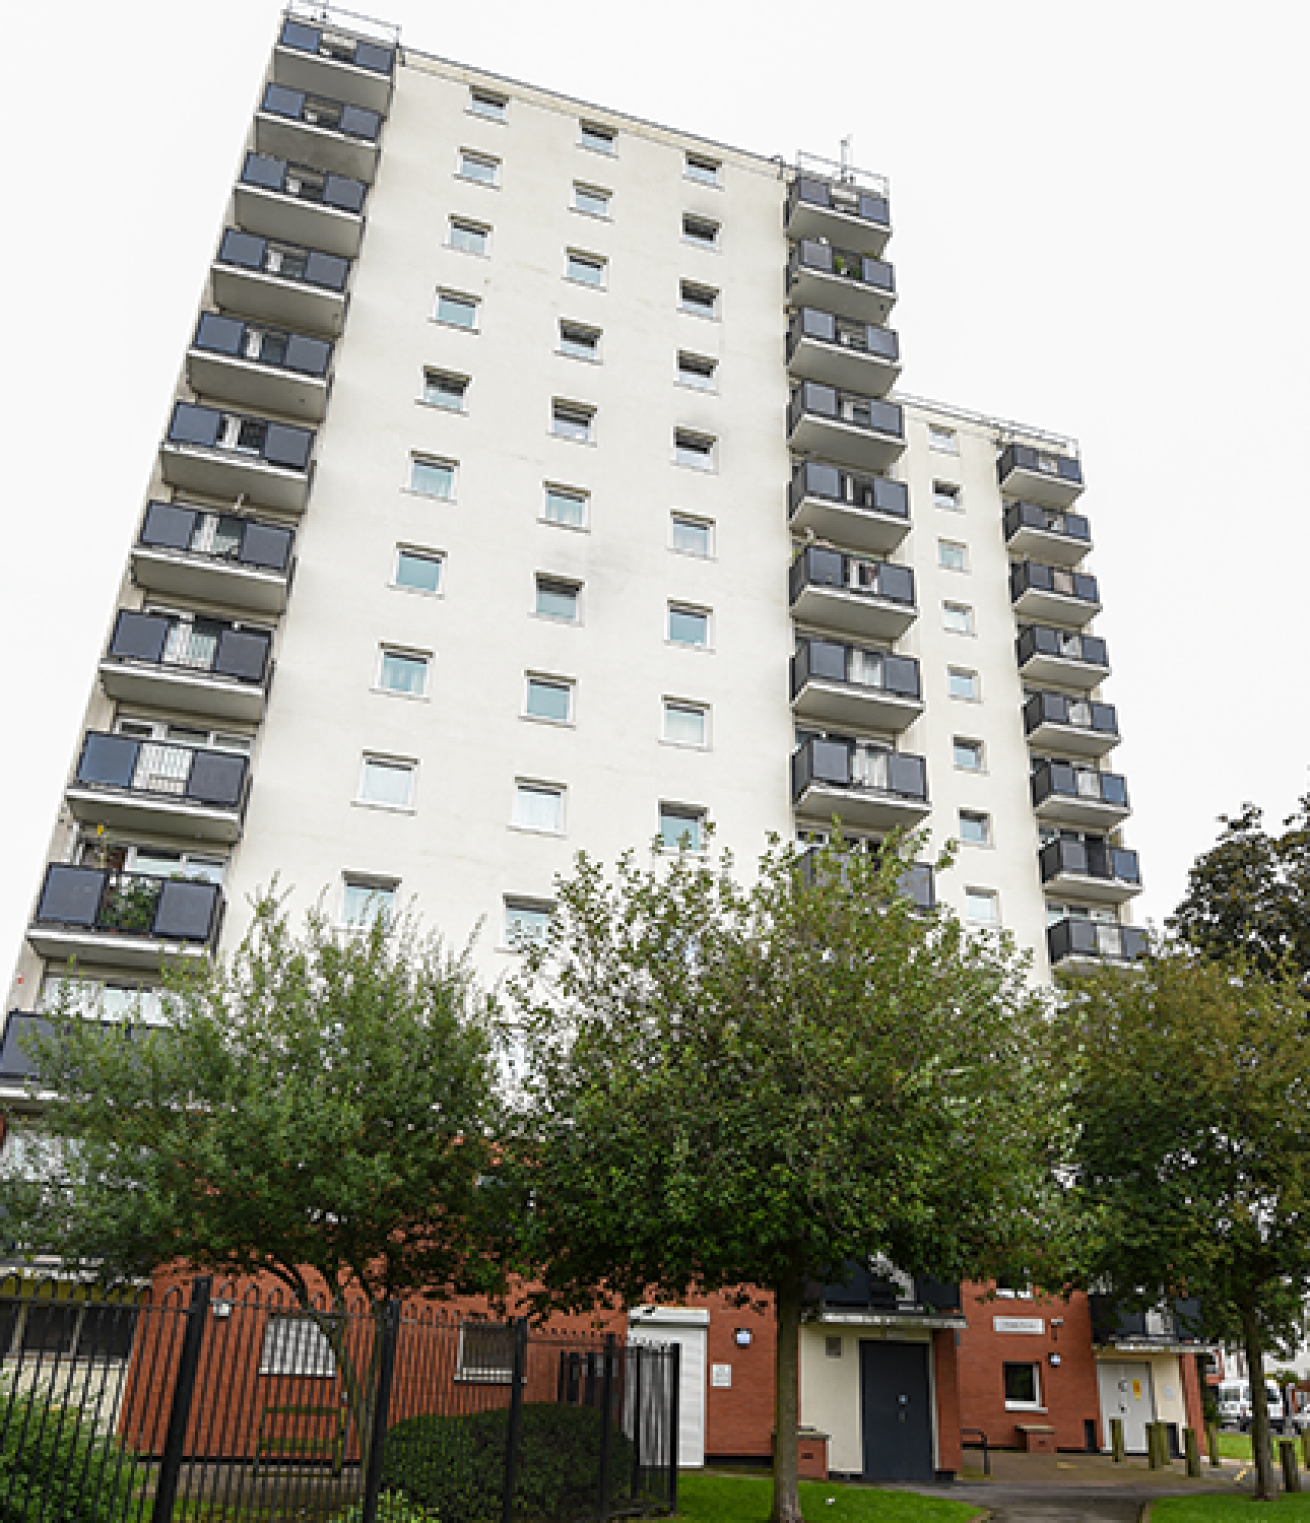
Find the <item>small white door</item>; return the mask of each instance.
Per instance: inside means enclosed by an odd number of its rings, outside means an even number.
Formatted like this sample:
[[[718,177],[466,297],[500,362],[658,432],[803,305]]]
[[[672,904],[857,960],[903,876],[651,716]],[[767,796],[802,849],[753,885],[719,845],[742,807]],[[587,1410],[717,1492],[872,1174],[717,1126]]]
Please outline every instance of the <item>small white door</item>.
[[[1146,1424],[1155,1419],[1155,1414],[1150,1365],[1143,1362],[1118,1362],[1098,1361],[1098,1376],[1105,1447],[1110,1448],[1110,1419],[1119,1417],[1123,1423],[1125,1449],[1132,1453],[1146,1453]]]
[[[653,1317],[636,1312],[630,1314],[630,1341],[680,1345],[679,1426],[679,1469],[704,1467],[708,1313],[690,1312],[699,1319],[696,1323],[673,1321],[675,1311],[660,1308]]]

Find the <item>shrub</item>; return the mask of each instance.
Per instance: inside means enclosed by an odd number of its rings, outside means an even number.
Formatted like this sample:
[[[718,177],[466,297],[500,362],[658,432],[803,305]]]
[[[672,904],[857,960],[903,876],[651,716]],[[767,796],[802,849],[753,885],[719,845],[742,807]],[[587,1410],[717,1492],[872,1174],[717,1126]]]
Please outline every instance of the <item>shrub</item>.
[[[439,1523],[439,1517],[436,1512],[418,1505],[399,1492],[383,1491],[379,1497],[375,1523]],[[359,1501],[332,1517],[331,1523],[363,1523],[363,1502]]]
[[[0,1523],[121,1523],[128,1517],[133,1478],[133,1457],[113,1438],[100,1433],[80,1412],[37,1394],[15,1394],[0,1386]]]
[[[493,1523],[500,1518],[509,1411],[501,1409],[453,1417],[429,1415],[403,1420],[388,1432],[382,1472],[383,1484],[436,1511],[443,1523]],[[527,1518],[558,1520],[594,1515],[598,1504],[602,1426],[601,1414],[588,1408],[532,1403],[523,1406],[514,1501],[516,1514]],[[624,1434],[610,1431],[610,1493],[615,1500],[628,1495],[633,1483],[633,1444]]]

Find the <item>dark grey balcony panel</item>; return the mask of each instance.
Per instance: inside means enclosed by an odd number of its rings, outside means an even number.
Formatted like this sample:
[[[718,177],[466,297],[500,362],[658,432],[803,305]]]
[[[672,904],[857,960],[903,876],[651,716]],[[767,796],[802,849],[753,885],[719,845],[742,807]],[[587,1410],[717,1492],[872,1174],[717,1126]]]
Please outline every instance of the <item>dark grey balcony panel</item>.
[[[926,762],[922,757],[905,753],[891,752],[888,757],[888,770],[889,788],[891,792],[911,798],[927,799]]]
[[[883,685],[890,692],[917,700],[921,697],[920,668],[916,658],[886,653],[883,658]]]
[[[276,83],[270,83],[266,88],[261,108],[265,112],[299,120],[302,115],[306,98],[305,92],[291,89]]]
[[[108,875],[100,870],[64,864],[51,864],[47,870],[35,917],[37,923],[49,923],[90,928],[96,924]]]
[[[1141,882],[1138,852],[1116,847],[1111,849],[1111,876],[1122,881],[1137,884]]]
[[[814,679],[843,682],[847,680],[848,647],[835,642],[820,640],[810,640],[803,643],[796,659],[804,666],[808,666],[808,676]]]
[[[808,460],[798,465],[794,473],[791,491],[791,507],[793,511],[804,497],[811,496],[889,515],[909,521],[908,489],[905,483],[888,478],[851,472],[821,461]]]
[[[879,567],[878,596],[909,605],[913,605],[915,598],[913,573],[911,568],[884,562]]]
[[[227,809],[238,809],[243,799],[249,768],[248,757],[238,753],[193,748],[161,741],[145,741],[132,737],[102,732],[88,732],[76,772],[76,782],[80,786],[151,795]]]
[[[899,438],[904,438],[903,411],[899,404],[852,393],[843,393],[835,387],[812,381],[804,381],[793,390],[789,421],[792,429],[802,414],[812,414],[823,418]],[[859,415],[867,413],[867,420]]]
[[[130,737],[99,732],[90,732],[86,735],[76,771],[76,782],[81,785],[127,789],[131,786],[140,753],[141,742]]]
[[[221,240],[218,256],[219,262],[256,271],[263,270],[268,239],[234,228],[226,228]]]
[[[1032,590],[1068,596],[1092,603],[1100,603],[1096,578],[1089,574],[1029,561],[1011,563],[1010,571],[1011,597],[1016,600],[1027,591]]]
[[[843,319],[832,313],[811,307],[804,307],[794,314],[791,324],[791,349],[802,338],[834,344],[892,362],[899,360],[899,336],[892,330],[875,324],[859,323]]]
[[[889,203],[886,198],[864,190],[852,190],[846,186],[837,198],[830,183],[814,176],[799,175],[793,183],[791,199],[830,210],[835,209],[861,218],[883,228],[890,227]]]
[[[1045,533],[1056,534],[1091,544],[1090,523],[1088,517],[1068,511],[1048,508],[1026,501],[1012,503],[1006,508],[1004,518],[1005,535],[1008,541],[1023,528]]]
[[[845,585],[845,568],[846,558],[841,552],[821,547],[808,547],[794,564],[803,566],[806,580],[814,585],[840,587]]]
[[[219,515],[223,525],[236,527],[240,537],[235,550],[207,551],[193,549],[193,540],[203,516],[202,511],[180,505],[152,500],[148,505],[139,538],[141,546],[153,549],[168,550],[263,570],[285,572],[289,566],[294,540],[294,532],[281,526]]]
[[[1146,933],[1140,929],[1084,919],[1064,918],[1047,929],[1048,950],[1052,964],[1057,965],[1067,958],[1086,958],[1116,961],[1130,961],[1145,955],[1150,948]]]
[[[325,204],[337,209],[357,214],[362,210],[367,187],[361,182],[352,178],[329,173],[325,178],[322,199]]]
[[[186,786],[186,797],[196,802],[218,808],[236,809],[241,804],[249,768],[248,758],[239,754],[197,749],[194,754]]]
[[[1101,637],[1039,625],[1027,625],[1022,628],[1016,642],[1017,659],[1021,668],[1036,655],[1084,662],[1092,666],[1109,668],[1108,646]]]
[[[1015,469],[1050,475],[1075,484],[1082,484],[1083,478],[1079,459],[1050,450],[1039,450],[1031,446],[1015,443],[1005,447],[998,459],[998,478],[1002,485]]]
[[[205,882],[193,882],[163,879],[153,927],[153,934],[159,938],[204,943],[209,941],[214,931],[220,895],[217,885]]]
[[[1199,1300],[1195,1298],[1164,1300],[1157,1306],[1149,1309],[1135,1309],[1118,1304],[1112,1296],[1092,1293],[1089,1297],[1093,1342],[1102,1345],[1150,1342],[1173,1345],[1182,1342],[1204,1343],[1208,1341]]]
[[[915,1278],[915,1299],[926,1308],[942,1312],[946,1311],[959,1313],[962,1307],[961,1288],[959,1283],[937,1281],[932,1278]]]
[[[220,263],[259,272],[274,274],[279,277],[337,292],[344,291],[351,262],[343,257],[297,246],[294,251],[304,256],[303,273],[293,273],[284,261],[283,267],[275,271],[268,269],[269,239],[237,229],[227,228],[222,238],[218,258]]]
[[[1085,877],[1136,884],[1140,883],[1137,853],[1110,846],[1108,842],[1057,839],[1047,843],[1039,853],[1042,882],[1047,882],[1060,875]]]
[[[916,907],[925,912],[932,910],[935,906],[935,876],[933,868],[928,863],[911,863],[898,881],[903,893],[910,898]]]
[[[1065,695],[1047,692],[1039,692],[1032,695],[1024,707],[1026,730],[1031,731],[1043,723],[1050,723],[1074,726],[1110,734],[1118,734],[1116,711],[1112,705],[1097,702],[1071,699]]]
[[[344,291],[347,282],[351,261],[340,256],[316,250],[307,250],[304,282],[337,292]]]
[[[835,682],[874,692],[880,691],[917,700],[921,696],[919,663],[915,658],[884,652],[876,652],[879,665],[880,681],[856,680],[850,674],[852,659],[858,650],[841,642],[806,637],[799,642],[796,654],[792,659],[792,692],[794,697],[808,681]]]
[[[281,423],[268,423],[263,452],[264,457],[269,463],[301,471],[306,469],[314,438],[314,431]]]
[[[281,45],[312,53],[318,53],[321,30],[291,18],[285,18],[279,40]]]
[[[168,433],[169,442],[213,448],[217,446],[222,427],[222,413],[214,409],[187,403],[178,403],[175,407]]]
[[[249,151],[244,162],[241,177],[243,183],[259,188],[282,193],[285,185],[287,165],[284,160]]]
[[[235,357],[241,354],[243,338],[248,326],[241,320],[209,312],[201,314],[193,342],[195,347],[208,351]]]
[[[1036,806],[1053,796],[1098,802],[1114,807],[1128,808],[1128,798],[1125,778],[1118,774],[1097,771],[1087,768],[1077,768],[1071,764],[1058,761],[1043,762],[1032,774],[1031,784],[1033,801]]]
[[[790,573],[791,598],[793,603],[805,587],[828,587],[894,602],[913,608],[915,595],[912,569],[884,561],[848,556],[841,552],[818,546],[807,546],[792,562]]]
[[[196,510],[153,500],[148,504],[140,535],[140,544],[152,548],[186,551],[190,548],[195,529],[201,514]]]
[[[359,40],[356,45],[354,60],[355,66],[383,74],[390,75],[394,70],[395,50],[366,40]]]
[[[165,616],[138,612],[131,610],[119,610],[109,648],[109,654],[118,659],[159,663],[162,659],[170,627],[174,621]]]
[[[332,345],[329,341],[294,333],[289,335],[286,353],[286,368],[304,374],[320,378],[326,376],[332,353]]]
[[[32,1039],[48,1036],[51,1032],[51,1023],[45,1016],[19,1011],[10,1011],[0,1041],[0,1079],[11,1081],[28,1079],[35,1074],[35,1063],[27,1048]]]
[[[344,104],[341,113],[339,130],[346,135],[370,142],[377,142],[382,120],[378,113],[360,106]]]
[[[213,673],[260,685],[264,680],[267,669],[271,638],[267,633],[233,629],[227,626],[219,635],[212,666]]]
[[[238,556],[238,562],[255,568],[280,572],[287,572],[295,539],[293,531],[279,526],[250,521],[246,523]]]
[[[853,251],[836,248],[832,245],[815,239],[802,239],[795,245],[794,264],[812,271],[831,274],[887,292],[894,291],[894,269],[889,262]]]

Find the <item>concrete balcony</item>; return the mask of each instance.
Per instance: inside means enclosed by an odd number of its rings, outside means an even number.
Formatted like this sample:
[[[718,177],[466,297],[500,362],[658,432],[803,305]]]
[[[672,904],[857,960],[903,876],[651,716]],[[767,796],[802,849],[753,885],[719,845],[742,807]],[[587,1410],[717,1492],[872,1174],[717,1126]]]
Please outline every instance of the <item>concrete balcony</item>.
[[[1131,813],[1125,779],[1120,775],[1063,762],[1049,761],[1038,766],[1030,778],[1034,812],[1044,822],[1072,825],[1103,833],[1122,823]]]
[[[106,695],[115,700],[167,711],[256,724],[262,716],[271,673],[271,636],[268,631],[239,627],[224,620],[119,610],[107,653],[99,666],[101,683]]]
[[[316,93],[292,88],[274,81],[267,85],[255,121],[255,144],[258,152],[271,157],[309,163],[322,170],[371,184],[376,174],[382,118],[378,112]]]
[[[274,239],[353,259],[359,252],[363,231],[363,210],[367,187],[357,179],[327,173],[306,165],[252,152],[247,155],[234,195],[236,215],[242,229]]]
[[[1140,929],[1087,919],[1063,918],[1047,928],[1048,950],[1052,966],[1075,970],[1081,966],[1097,966],[1109,963],[1129,963],[1148,952],[1149,942],[1146,933]]]
[[[790,603],[793,616],[799,623],[848,635],[891,641],[900,637],[917,616],[912,569],[814,546],[804,549],[793,561],[789,572]]]
[[[868,255],[804,237],[793,246],[788,267],[788,299],[793,306],[813,307],[859,322],[884,325],[896,299],[894,272],[890,263]]]
[[[308,500],[311,454],[315,437],[313,430],[264,418],[180,401],[175,407],[161,451],[161,468],[164,479],[175,488],[228,502],[244,497],[252,504],[296,514],[303,513]]]
[[[791,449],[800,454],[814,456],[866,472],[880,472],[895,462],[905,449],[903,412],[899,404],[806,380],[793,388],[788,415],[788,438]]]
[[[914,828],[929,814],[925,759],[920,756],[877,748],[852,738],[831,736],[807,740],[792,756],[791,769],[793,805],[798,817],[825,824],[836,818],[846,827],[884,834],[895,829]]]
[[[789,325],[787,360],[791,375],[878,397],[884,397],[901,373],[898,335],[891,329],[842,317],[814,308],[804,307],[792,313]]]
[[[859,551],[890,552],[902,542],[910,530],[909,491],[904,483],[882,476],[851,472],[825,462],[810,460],[796,465],[789,490],[789,523],[794,532],[803,533]]]
[[[998,458],[997,469],[1001,490],[1007,496],[1025,499],[1040,506],[1066,508],[1074,502],[1084,489],[1080,462],[1077,458],[1051,449],[1040,449],[1027,445],[1015,443],[1006,446]]]
[[[913,862],[906,866],[898,881],[898,886],[902,894],[910,900],[914,908],[927,914],[936,907],[934,868],[929,863]],[[811,846],[801,854],[798,865],[801,877],[807,885],[813,886],[820,878],[819,848]],[[867,850],[877,859],[880,850],[877,844],[856,838],[848,841],[849,852],[853,853]],[[838,871],[841,883],[849,883],[849,874],[843,857]]]
[[[287,15],[274,52],[273,76],[278,82],[299,90],[323,94],[384,114],[389,110],[397,51],[392,42],[361,37],[317,22],[322,9],[316,9],[314,14],[303,19]]]
[[[1028,699],[1023,710],[1025,730],[1029,746],[1039,752],[1052,751],[1081,756],[1102,757],[1120,743],[1116,713],[1113,706],[1091,700],[1071,698],[1063,694],[1039,690]]]
[[[1082,515],[1025,501],[1010,503],[1004,511],[1004,527],[1007,546],[1012,553],[1053,565],[1072,566],[1079,564],[1092,548],[1089,519]]]
[[[47,869],[34,917],[26,940],[40,956],[64,964],[70,957],[85,965],[155,970],[171,956],[198,956],[215,945],[225,905],[220,887],[212,882],[180,878],[166,878],[65,864],[51,864]]]
[[[1071,897],[1077,900],[1110,904],[1123,903],[1142,892],[1137,854],[1099,841],[1057,839],[1047,843],[1039,852],[1039,864],[1042,884],[1047,892],[1058,897]]]
[[[292,328],[338,336],[343,329],[347,300],[345,292],[352,263],[345,258],[230,228],[225,229],[210,277],[214,299],[223,309]]]
[[[195,392],[207,398],[311,421],[321,421],[326,412],[333,347],[330,341],[211,312],[202,312],[186,361],[187,380]]]
[[[128,736],[94,731],[86,734],[73,781],[65,795],[72,814],[80,821],[118,831],[171,835],[188,839],[233,843],[239,838],[249,783],[249,759],[244,754],[132,738]]]
[[[1088,623],[1101,608],[1096,577],[1064,567],[1023,561],[1010,563],[1010,591],[1015,614],[1024,619],[1050,620],[1067,626],[1080,627]]]
[[[786,233],[793,240],[810,239],[861,247],[874,256],[882,253],[891,234],[889,200],[880,190],[802,172],[789,184],[786,208]]]
[[[1015,645],[1019,670],[1024,680],[1031,683],[1050,684],[1087,691],[1099,685],[1110,673],[1107,644],[1102,638],[1084,633],[1039,625],[1027,625],[1021,629]]]
[[[290,528],[250,518],[221,514],[180,503],[150,501],[132,557],[132,575],[137,585],[161,594],[268,614],[281,613],[286,605],[293,564],[294,533]]]
[[[799,719],[825,725],[901,733],[923,712],[919,665],[915,658],[818,639],[802,638],[791,661],[791,690],[793,709]]]

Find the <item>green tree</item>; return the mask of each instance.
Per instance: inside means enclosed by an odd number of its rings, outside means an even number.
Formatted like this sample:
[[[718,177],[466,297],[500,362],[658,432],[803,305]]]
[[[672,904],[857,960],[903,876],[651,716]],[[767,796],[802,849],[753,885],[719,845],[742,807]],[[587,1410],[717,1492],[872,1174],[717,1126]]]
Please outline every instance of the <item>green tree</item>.
[[[368,1298],[378,1330],[385,1301],[404,1294],[497,1289],[503,1277],[486,1235],[484,1178],[491,1170],[500,1081],[489,1001],[477,991],[465,956],[451,956],[408,915],[355,932],[337,931],[315,910],[297,934],[272,895],[258,900],[250,931],[228,961],[165,968],[164,1024],[147,1030],[138,1016],[115,1024],[84,1018],[68,985],[48,1036],[33,1041],[45,1159],[17,1175],[4,1181],[6,1237],[109,1278],[168,1266],[229,1276],[271,1275],[283,1285],[331,1344],[361,1442],[367,1444],[379,1338],[368,1339],[364,1368],[352,1360],[343,1314],[349,1295]]]
[[[630,853],[610,872],[583,855],[557,888],[555,914],[508,990],[519,1019],[522,1101],[511,1153],[534,1197],[528,1241],[540,1278],[539,1304],[589,1306],[597,1296],[630,1304],[731,1287],[752,1287],[773,1297],[777,1330],[776,1433],[796,1434],[798,1330],[815,1283],[831,1283],[851,1260],[882,1254],[905,1271],[955,1281],[1030,1266],[1044,1189],[1041,1157],[1032,1142],[1042,1120],[1044,1003],[1029,985],[1027,963],[1000,937],[967,934],[949,913],[919,914],[899,888],[914,842],[874,859],[837,844],[802,862],[795,849],[774,845],[761,860],[752,885],[738,882],[730,858],[684,852],[643,865]],[[781,1523],[800,1519],[796,1445],[780,1441],[775,1459],[773,1517]]]
[[[1070,1071],[1071,1149],[1067,1174],[1071,1206],[1080,1225],[1082,1266],[1090,1279],[1131,1304],[1168,1295],[1198,1297],[1207,1335],[1244,1346],[1253,1392],[1264,1388],[1264,1351],[1295,1332],[1310,1283],[1310,1008],[1295,981],[1205,959],[1187,947],[1169,946],[1141,962],[1131,974],[1106,969],[1072,981],[1061,1023]],[[1253,1400],[1257,1494],[1264,1499],[1274,1494],[1266,1403]]]

